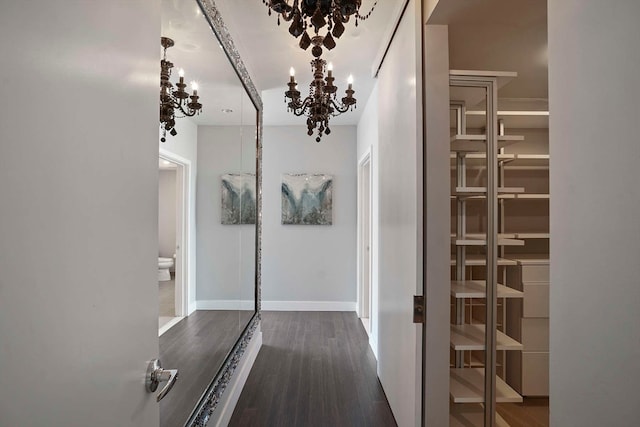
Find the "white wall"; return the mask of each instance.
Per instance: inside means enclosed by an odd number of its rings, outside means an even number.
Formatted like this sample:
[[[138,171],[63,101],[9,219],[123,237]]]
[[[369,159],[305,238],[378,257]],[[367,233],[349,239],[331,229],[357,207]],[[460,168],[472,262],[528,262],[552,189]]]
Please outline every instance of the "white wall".
[[[422,294],[422,112],[420,106],[421,83],[420,20],[420,2],[410,0],[380,71],[378,85],[379,152],[378,156],[379,192],[379,300],[378,373],[396,420],[401,427],[418,425],[421,417],[421,376],[416,374],[421,371],[421,326],[413,324],[413,295]]]
[[[199,126],[198,153],[199,169],[197,191],[198,250],[197,291],[198,307],[206,309],[238,308],[238,301],[247,301],[247,308],[253,308],[255,281],[255,225],[221,225],[221,176],[230,173],[255,173],[255,127],[225,126]]]
[[[356,126],[332,126],[332,134],[322,137],[322,142],[316,144],[315,137],[308,136],[306,127],[294,126],[264,127],[263,146],[263,209],[262,296],[264,309],[298,309],[355,310],[356,292],[356,211],[357,207],[356,190]],[[282,175],[287,173],[321,173],[333,175],[333,226],[281,225],[281,191]]]
[[[158,231],[159,241],[159,256],[164,257],[172,258],[176,250],[176,210],[177,206],[176,191],[176,169],[166,170],[161,169],[159,172],[159,186],[158,184],[159,200]]]
[[[191,190],[189,195],[190,203],[188,207],[190,226],[188,232],[189,247],[188,272],[189,281],[188,288],[189,297],[188,304],[188,314],[192,313],[196,308],[196,280],[197,252],[196,239],[197,235],[196,214],[196,198],[197,172],[198,126],[187,118],[176,119],[176,126],[177,136],[172,136],[167,134],[165,143],[159,142],[159,149],[176,155],[191,162],[190,174]]]
[[[0,379],[0,426],[89,426],[102,427],[121,426],[158,427],[159,415],[155,396],[144,391],[143,380],[147,362],[158,355],[158,304],[146,303],[157,294],[158,67],[160,26],[159,2],[97,2],[52,0],[44,2],[2,2],[0,17],[0,53],[3,57],[2,82],[16,94],[0,106]]]
[[[640,2],[633,0],[606,2],[595,0],[567,0],[548,3],[549,24],[550,170],[551,283],[550,296],[550,413],[552,426],[629,426],[638,424],[640,369],[640,215],[640,144],[638,140],[640,86],[636,83],[640,74],[640,25]]]
[[[379,205],[378,196],[379,192],[378,173],[378,148],[379,144],[378,131],[378,87],[377,81],[365,107],[357,127],[357,163],[355,168],[370,153],[370,163],[372,180],[371,185],[372,200],[371,219],[372,227],[370,243],[371,263],[371,311],[370,315],[371,329],[369,336],[370,345],[377,358],[378,346],[378,267],[379,259],[378,255],[379,239]]]

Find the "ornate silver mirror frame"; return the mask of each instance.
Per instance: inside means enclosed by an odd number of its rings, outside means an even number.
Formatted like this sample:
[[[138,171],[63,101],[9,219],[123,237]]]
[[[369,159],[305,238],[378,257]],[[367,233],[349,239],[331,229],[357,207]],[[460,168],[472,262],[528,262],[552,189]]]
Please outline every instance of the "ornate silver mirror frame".
[[[262,230],[262,137],[263,107],[261,98],[253,83],[228,30],[213,0],[196,0],[213,31],[256,109],[257,121],[256,144],[257,148],[256,161],[256,195],[257,199],[255,269],[255,313],[223,363],[220,369],[209,385],[203,396],[184,426],[191,427],[204,427],[209,419],[225,391],[260,321],[261,299],[261,252]]]

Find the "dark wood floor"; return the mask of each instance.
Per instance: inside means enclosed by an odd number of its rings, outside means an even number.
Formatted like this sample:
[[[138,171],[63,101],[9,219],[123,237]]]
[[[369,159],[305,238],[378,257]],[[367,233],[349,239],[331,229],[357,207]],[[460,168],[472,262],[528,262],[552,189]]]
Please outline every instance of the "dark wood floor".
[[[511,427],[549,427],[549,398],[524,398],[523,403],[517,404],[510,404],[502,403],[497,405],[497,411]]]
[[[219,369],[226,356],[253,315],[252,311],[197,311],[181,321],[160,337],[160,359],[165,369],[179,369],[179,377],[173,389],[160,403],[160,427],[179,427],[183,426],[209,384]]]
[[[303,426],[308,427],[323,426],[397,426],[377,377],[375,359],[368,345],[368,339],[361,322],[353,312],[263,312],[262,322],[263,344],[234,411],[230,426]]]

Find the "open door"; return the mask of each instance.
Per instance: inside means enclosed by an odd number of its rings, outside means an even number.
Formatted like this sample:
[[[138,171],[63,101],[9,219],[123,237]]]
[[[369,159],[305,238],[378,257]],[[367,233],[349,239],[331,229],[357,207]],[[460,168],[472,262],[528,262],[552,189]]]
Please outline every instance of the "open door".
[[[10,59],[4,65],[6,76],[12,76],[10,85],[23,93],[0,107],[0,272],[0,426],[115,426],[158,427],[159,411],[156,396],[145,390],[145,375],[149,361],[158,356],[157,269],[157,212],[158,68],[159,2],[120,3],[51,1],[3,4],[0,18],[0,52]]]
[[[422,138],[420,94],[420,33],[419,20],[421,3],[415,0],[407,2],[378,74],[378,89],[379,145],[377,158],[379,190],[378,292],[379,296],[378,337],[378,375],[398,425],[404,427],[421,425],[422,389],[422,326],[413,322],[413,295],[422,295]]]

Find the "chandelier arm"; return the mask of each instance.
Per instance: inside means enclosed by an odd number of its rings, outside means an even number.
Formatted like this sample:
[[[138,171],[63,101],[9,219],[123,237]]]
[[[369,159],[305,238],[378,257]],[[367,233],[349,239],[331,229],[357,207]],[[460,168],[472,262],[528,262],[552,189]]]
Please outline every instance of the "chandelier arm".
[[[184,117],[191,117],[195,116],[198,111],[199,110],[191,110],[189,107],[186,111],[185,108],[183,108],[187,105],[182,103],[183,102],[179,102],[175,99],[172,99],[174,109],[179,109],[182,114],[184,114],[183,118]]]
[[[174,108],[176,108],[180,110],[183,114],[187,115],[187,111],[185,111],[184,107],[182,102],[177,102],[179,101],[174,100]]]
[[[335,109],[337,111],[341,114],[347,112],[349,109],[349,105],[340,104],[336,103],[332,98],[330,101],[331,104]],[[333,115],[336,116],[337,114]]]
[[[308,97],[298,106],[293,111],[296,116],[301,116],[306,113],[309,107],[313,104],[313,100]]]
[[[288,103],[288,107],[292,109],[293,110],[298,110],[302,108],[303,108],[304,104],[298,99],[294,100],[292,100]]]

